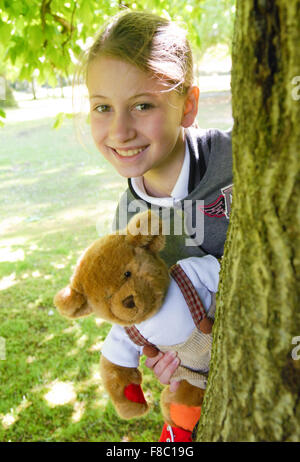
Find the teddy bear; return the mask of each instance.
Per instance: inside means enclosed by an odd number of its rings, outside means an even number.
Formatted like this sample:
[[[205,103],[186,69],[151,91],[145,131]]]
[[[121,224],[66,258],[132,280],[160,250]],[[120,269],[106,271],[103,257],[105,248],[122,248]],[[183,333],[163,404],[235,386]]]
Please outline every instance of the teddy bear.
[[[58,292],[54,298],[54,303],[60,313],[67,318],[75,319],[93,314],[97,317],[107,321],[113,325],[102,347],[100,361],[100,372],[104,387],[108,393],[120,417],[126,419],[136,418],[145,414],[149,408],[141,388],[142,374],[138,368],[143,349],[155,347],[163,352],[175,350],[180,360],[180,365],[172,377],[180,382],[176,391],[171,391],[169,386],[164,387],[161,397],[161,408],[164,419],[169,425],[190,431],[199,418],[207,381],[212,342],[212,329],[215,307],[215,295],[218,285],[219,261],[211,255],[200,257],[189,257],[178,262],[169,269],[159,254],[165,243],[161,219],[151,210],[135,214],[125,229],[99,238],[86,249],[78,261],[68,286]],[[181,418],[186,415],[186,423]]]

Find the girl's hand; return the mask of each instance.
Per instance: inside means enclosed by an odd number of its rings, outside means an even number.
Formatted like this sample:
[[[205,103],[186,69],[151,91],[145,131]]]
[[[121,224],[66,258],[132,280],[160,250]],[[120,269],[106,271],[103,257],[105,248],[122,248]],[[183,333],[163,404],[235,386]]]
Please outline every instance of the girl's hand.
[[[170,380],[173,374],[179,365],[180,361],[178,357],[176,352],[170,351],[163,353],[154,347],[148,346],[143,347],[143,354],[147,355],[147,359],[144,364],[151,369],[152,369],[161,384],[170,384],[170,391],[175,392],[178,387],[180,382],[175,380]]]

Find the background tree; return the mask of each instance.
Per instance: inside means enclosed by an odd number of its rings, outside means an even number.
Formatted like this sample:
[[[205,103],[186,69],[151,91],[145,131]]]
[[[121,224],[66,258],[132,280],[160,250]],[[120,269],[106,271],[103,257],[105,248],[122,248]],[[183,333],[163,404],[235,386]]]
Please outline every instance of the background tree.
[[[4,90],[3,93],[5,95],[5,99],[1,99],[2,97],[0,99],[0,108],[5,106],[6,107],[17,107],[17,103],[14,97],[13,92],[6,79],[4,76],[0,74],[1,83],[0,81],[1,89],[1,91]],[[3,85],[3,90],[2,88]]]
[[[233,133],[234,185],[233,204],[228,235],[222,267],[221,283],[218,296],[211,369],[208,387],[198,431],[198,441],[300,441],[300,353],[294,342],[300,341],[299,283],[296,279],[299,269],[300,246],[299,239],[300,220],[299,195],[300,101],[293,85],[300,74],[300,0],[238,0],[233,47],[232,83],[234,127]]]

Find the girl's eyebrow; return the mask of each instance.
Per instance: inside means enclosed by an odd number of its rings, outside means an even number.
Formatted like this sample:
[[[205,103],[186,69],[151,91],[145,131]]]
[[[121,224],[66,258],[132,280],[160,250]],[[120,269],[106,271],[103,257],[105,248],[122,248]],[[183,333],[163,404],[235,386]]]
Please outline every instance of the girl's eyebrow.
[[[160,92],[145,92],[143,93],[137,94],[130,97],[129,100],[137,98],[143,96],[158,96],[156,95]],[[103,95],[97,94],[93,95],[91,95],[89,99],[101,98],[104,99],[109,99],[109,97]]]
[[[92,95],[88,98],[91,99],[100,98],[107,99],[105,96],[98,94],[94,94],[96,95]]]

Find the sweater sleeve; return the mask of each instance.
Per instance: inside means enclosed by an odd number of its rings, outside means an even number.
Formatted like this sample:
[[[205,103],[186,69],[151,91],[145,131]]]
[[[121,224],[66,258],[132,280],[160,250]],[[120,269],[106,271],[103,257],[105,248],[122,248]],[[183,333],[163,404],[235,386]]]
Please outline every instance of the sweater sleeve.
[[[122,326],[114,325],[111,329],[103,344],[101,349],[101,353],[111,362],[119,366],[135,368],[138,367],[140,355],[142,354],[142,348],[134,344],[130,339],[126,333]]]

